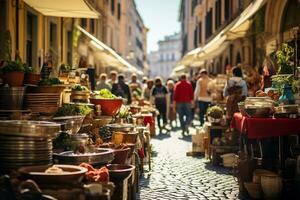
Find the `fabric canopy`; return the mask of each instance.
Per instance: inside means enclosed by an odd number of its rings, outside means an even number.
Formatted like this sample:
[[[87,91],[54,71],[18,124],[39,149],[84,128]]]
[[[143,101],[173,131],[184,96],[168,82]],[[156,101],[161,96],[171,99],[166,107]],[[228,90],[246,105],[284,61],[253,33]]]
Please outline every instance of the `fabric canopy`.
[[[33,8],[41,13],[46,16],[64,17],[77,18],[97,18],[99,17],[99,13],[92,8],[88,3],[86,0],[24,0],[24,2]]]
[[[113,67],[117,68],[121,71],[129,70],[133,70],[136,68],[133,66],[120,56],[112,49],[108,46],[99,40],[80,26],[76,26],[84,35],[90,39],[89,44],[90,47],[95,50],[95,59],[99,61],[103,66]]]
[[[230,29],[227,33],[227,39],[229,40],[233,40],[239,38],[244,37],[249,29],[251,24],[251,19],[259,9],[263,6],[264,6],[267,1],[268,0],[257,0],[255,1],[254,1],[242,12],[235,23]]]
[[[241,37],[244,37],[251,24],[251,19],[256,12],[268,1],[266,0],[255,0],[234,20],[228,25],[219,33],[203,47],[199,47],[187,53],[177,65],[196,66],[201,66],[207,60],[211,59],[220,54],[228,47],[230,40],[234,40]]]
[[[209,42],[203,47],[199,47],[187,53],[179,63],[184,65],[196,67],[202,66],[204,63],[204,61],[212,58],[218,55],[224,51],[227,47],[228,46],[228,42],[226,42],[226,35],[224,35],[224,32],[230,27],[228,27],[223,30],[217,35]]]

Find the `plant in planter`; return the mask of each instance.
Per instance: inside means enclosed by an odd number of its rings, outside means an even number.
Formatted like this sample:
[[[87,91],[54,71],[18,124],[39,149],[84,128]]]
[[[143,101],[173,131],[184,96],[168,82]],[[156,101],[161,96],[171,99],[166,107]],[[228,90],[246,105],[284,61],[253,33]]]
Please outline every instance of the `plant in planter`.
[[[208,109],[206,114],[210,122],[215,123],[220,123],[222,118],[223,118],[224,112],[224,110],[219,106],[213,106],[209,108]]]
[[[60,67],[60,73],[64,74],[68,74],[72,69],[72,67],[68,65],[64,64],[61,64]]]
[[[277,74],[293,74],[293,64],[292,59],[294,56],[294,49],[291,47],[287,45],[289,44],[283,43],[281,47],[277,52],[276,50],[276,56],[278,68]]]
[[[19,87],[23,86],[25,70],[25,68],[23,64],[20,59],[16,59],[15,61],[7,61],[1,69],[2,74],[3,72],[4,83],[7,83],[9,86],[14,87]]]
[[[26,66],[25,69],[25,84],[38,85],[38,84],[40,80],[40,75],[37,69],[34,68],[29,66]]]

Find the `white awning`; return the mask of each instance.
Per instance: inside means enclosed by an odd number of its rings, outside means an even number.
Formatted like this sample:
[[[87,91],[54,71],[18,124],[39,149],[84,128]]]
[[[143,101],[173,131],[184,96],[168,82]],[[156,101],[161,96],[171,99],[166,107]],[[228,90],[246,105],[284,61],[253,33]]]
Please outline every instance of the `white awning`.
[[[85,0],[24,0],[24,2],[42,14],[46,16],[64,17],[77,18],[98,18],[100,14],[90,6],[88,2]]]
[[[244,37],[251,24],[251,19],[256,12],[268,1],[266,0],[255,0],[234,20],[228,25],[219,33],[203,47],[199,47],[187,53],[182,59],[179,63],[179,65],[194,66],[199,66],[206,60],[212,59],[222,53],[228,46],[230,40],[234,40],[241,37]]]
[[[232,40],[243,37],[245,36],[251,25],[252,20],[251,19],[259,9],[263,7],[267,1],[268,0],[255,0],[239,15],[238,19],[235,23],[230,29],[227,33],[227,38],[228,40]]]
[[[133,66],[120,56],[112,49],[108,46],[99,40],[87,31],[81,27],[80,26],[76,26],[76,28],[80,30],[84,35],[90,39],[89,44],[90,47],[95,50],[95,59],[99,61],[103,66],[112,67],[118,68],[120,71],[131,70],[136,68]]]
[[[225,30],[226,30],[230,27],[227,27],[217,35],[209,42],[203,47],[199,47],[189,52],[184,56],[180,62],[180,64],[196,67],[202,66],[206,60],[210,59],[218,55],[224,51],[227,47],[228,46],[228,42],[226,42],[226,35],[224,35]]]
[[[176,67],[172,70],[175,72],[179,72],[182,71],[186,69],[186,66],[182,65]]]

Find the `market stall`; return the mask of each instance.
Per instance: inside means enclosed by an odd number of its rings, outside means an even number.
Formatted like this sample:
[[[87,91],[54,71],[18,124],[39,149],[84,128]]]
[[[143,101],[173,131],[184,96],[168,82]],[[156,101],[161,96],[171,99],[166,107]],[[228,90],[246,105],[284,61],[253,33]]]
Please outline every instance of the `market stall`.
[[[0,107],[1,111],[0,130],[1,144],[0,159],[1,179],[0,184],[1,190],[0,195],[9,198],[19,197],[38,198],[45,197],[61,199],[131,199],[135,197],[139,187],[139,178],[143,170],[143,160],[146,155],[150,164],[150,126],[153,130],[153,109],[150,105],[146,106],[139,101],[133,102],[133,105],[125,105],[123,99],[112,94],[109,90],[91,91],[86,79],[80,74],[79,81],[63,83],[61,79],[45,77],[34,84],[26,85],[21,84],[17,86],[9,83],[0,87]],[[69,98],[64,96],[67,90]]]

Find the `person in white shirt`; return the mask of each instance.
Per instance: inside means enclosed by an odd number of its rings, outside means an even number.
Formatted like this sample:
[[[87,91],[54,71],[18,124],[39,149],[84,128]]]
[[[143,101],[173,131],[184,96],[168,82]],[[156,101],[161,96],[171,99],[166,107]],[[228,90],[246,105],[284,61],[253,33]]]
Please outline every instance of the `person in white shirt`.
[[[194,94],[195,102],[199,103],[198,104],[199,112],[200,123],[202,127],[203,126],[205,119],[205,115],[210,104],[212,100],[212,98],[209,89],[209,85],[211,81],[211,80],[208,76],[207,70],[203,69],[201,70],[200,71],[200,77],[197,82],[196,84],[196,88]]]

